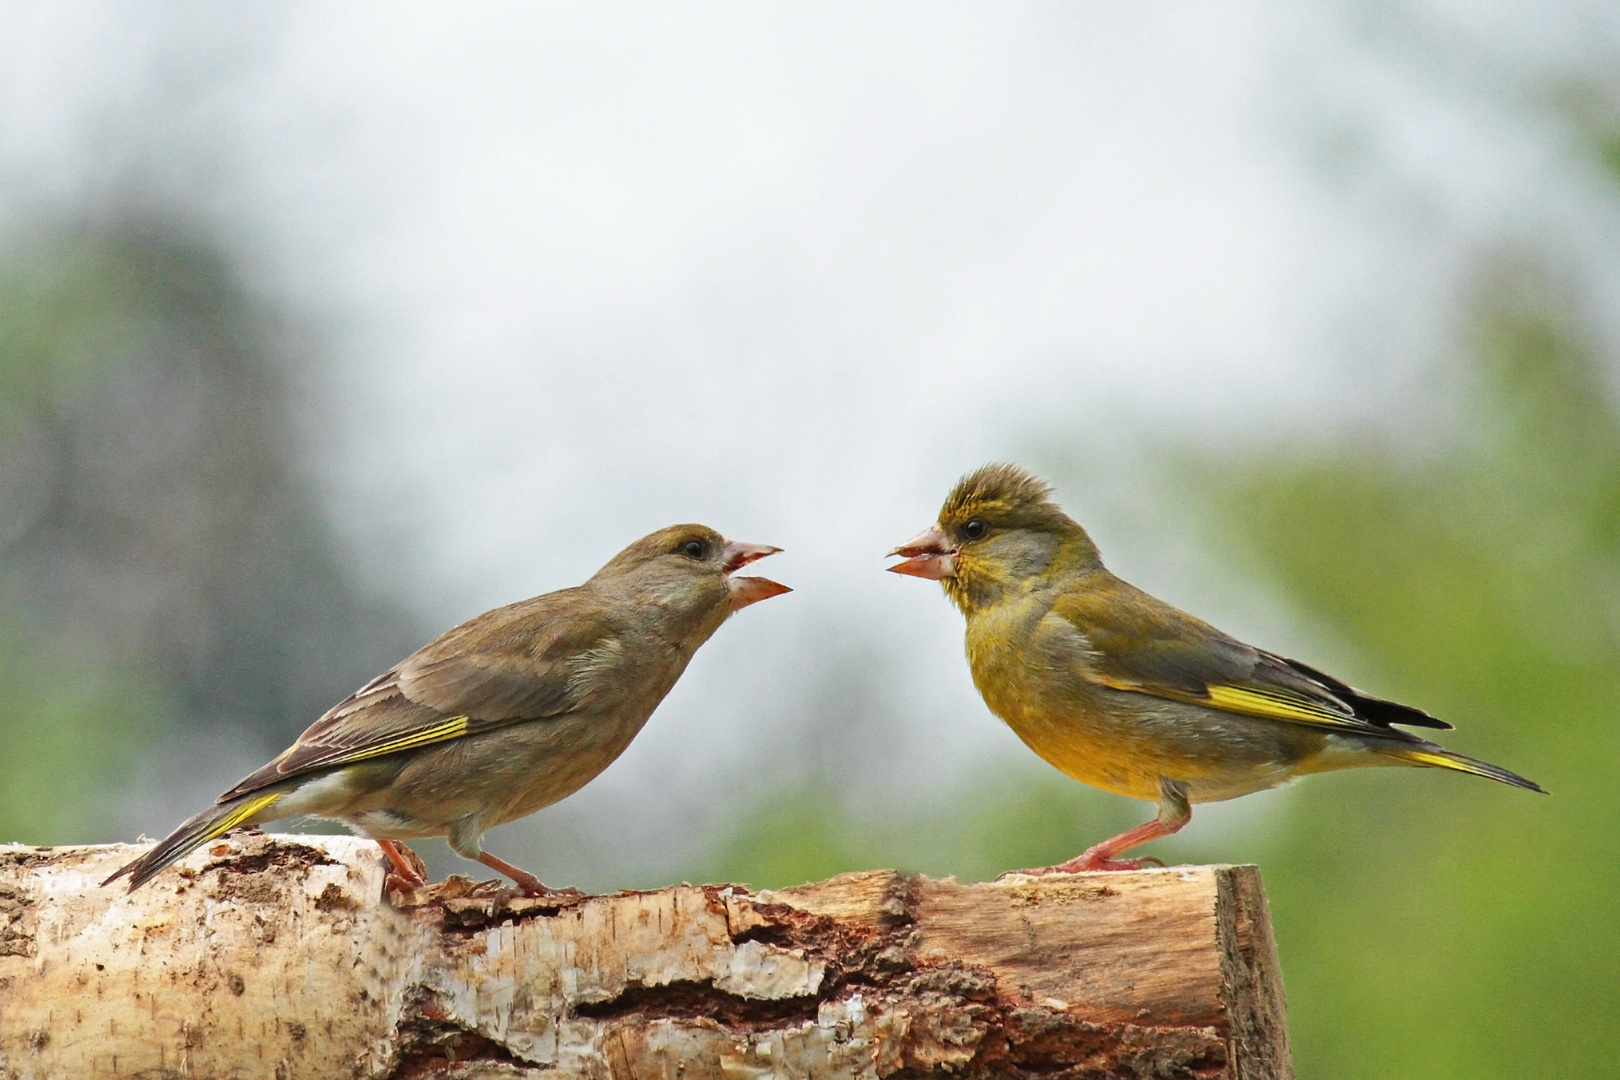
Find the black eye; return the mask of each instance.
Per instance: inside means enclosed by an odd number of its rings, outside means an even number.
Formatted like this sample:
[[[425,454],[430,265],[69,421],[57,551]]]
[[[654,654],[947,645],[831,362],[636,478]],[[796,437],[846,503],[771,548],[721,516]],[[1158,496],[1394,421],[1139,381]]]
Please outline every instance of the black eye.
[[[982,538],[988,532],[988,526],[983,520],[978,518],[968,521],[963,527],[962,531],[968,540],[976,540]]]
[[[681,553],[695,560],[700,560],[704,558],[707,552],[706,546],[701,540],[687,540],[680,548]]]

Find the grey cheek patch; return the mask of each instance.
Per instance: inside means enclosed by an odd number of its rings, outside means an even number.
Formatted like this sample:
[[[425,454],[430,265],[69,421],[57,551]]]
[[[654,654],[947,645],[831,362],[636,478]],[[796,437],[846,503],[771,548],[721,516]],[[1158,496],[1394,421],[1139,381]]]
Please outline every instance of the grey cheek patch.
[[[1018,576],[1039,574],[1049,566],[1057,550],[1057,538],[1017,532],[994,539],[992,549],[998,560],[1002,562]]]

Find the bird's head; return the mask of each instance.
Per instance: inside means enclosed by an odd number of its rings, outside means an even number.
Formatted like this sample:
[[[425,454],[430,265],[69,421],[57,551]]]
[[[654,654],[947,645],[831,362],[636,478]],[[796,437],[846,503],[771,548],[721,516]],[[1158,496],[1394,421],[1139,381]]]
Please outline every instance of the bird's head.
[[[986,465],[961,479],[944,503],[936,525],[891,551],[907,560],[887,568],[893,572],[940,581],[948,596],[967,614],[1015,593],[1034,587],[1056,572],[1101,567],[1100,555],[1083,529],[1050,500],[1050,485],[1019,466],[1003,463]]]
[[[594,585],[628,592],[636,601],[657,607],[680,621],[718,625],[727,615],[756,602],[791,591],[788,587],[762,577],[738,576],[736,570],[781,550],[772,546],[730,541],[713,529],[697,524],[680,524],[661,529],[629,545],[592,577]]]

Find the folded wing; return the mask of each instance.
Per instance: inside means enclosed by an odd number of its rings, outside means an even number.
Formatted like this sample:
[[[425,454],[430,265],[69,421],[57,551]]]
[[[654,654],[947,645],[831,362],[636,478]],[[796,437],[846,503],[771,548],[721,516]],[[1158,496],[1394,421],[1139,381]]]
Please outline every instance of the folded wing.
[[[596,671],[615,644],[613,629],[598,619],[570,614],[559,593],[490,612],[452,630],[345,699],[316,721],[282,754],[219,797],[221,803],[297,776],[571,712],[589,699],[591,680],[577,678],[583,661]]]
[[[1396,738],[1409,737],[1391,725],[1446,729],[1452,726],[1418,709],[1368,695],[1307,665],[1244,644],[1205,623],[1121,582],[1125,592],[1114,590],[1106,603],[1085,590],[1065,595],[1054,605],[1053,613],[1083,634],[1093,650],[1086,665],[1090,679],[1112,689],[1141,693],[1254,717]]]

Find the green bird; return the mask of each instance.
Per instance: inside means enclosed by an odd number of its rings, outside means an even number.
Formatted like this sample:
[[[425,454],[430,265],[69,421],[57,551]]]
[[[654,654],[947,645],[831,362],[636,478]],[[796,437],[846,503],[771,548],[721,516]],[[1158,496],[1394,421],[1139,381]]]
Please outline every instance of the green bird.
[[[987,704],[1031,749],[1068,776],[1104,790],[1158,803],[1156,819],[1094,846],[1067,862],[1025,873],[1136,869],[1156,858],[1117,859],[1123,852],[1178,831],[1190,820],[1192,804],[1237,798],[1310,773],[1373,766],[1428,766],[1464,772],[1539,792],[1539,785],[1497,766],[1458,754],[1393,725],[1447,730],[1452,726],[1419,709],[1370,696],[1305,664],[1250,646],[1110,574],[1085,530],[1050,500],[1051,486],[1015,465],[992,463],[961,479],[944,504],[935,526],[890,552],[907,558],[888,570],[938,581],[966,619],[966,651],[976,687]]]
[[[103,885],[127,875],[131,892],[189,851],[233,828],[304,815],[342,821],[359,835],[377,840],[397,876],[408,886],[426,884],[397,842],[444,835],[455,853],[497,870],[534,896],[547,889],[532,875],[482,850],[485,831],[535,812],[577,791],[620,756],[676,682],[699,647],[738,609],[791,590],[765,578],[732,576],[737,569],[781,549],[729,541],[705,525],[685,524],[662,529],[628,546],[585,583],[486,612],[448,631],[329,710],[278,757],[236,785],[143,856],[118,870]]]

